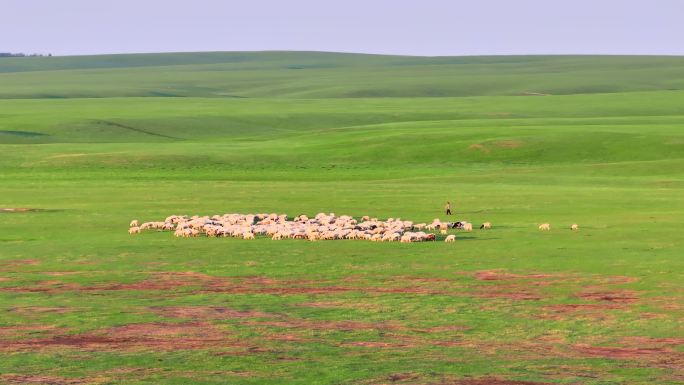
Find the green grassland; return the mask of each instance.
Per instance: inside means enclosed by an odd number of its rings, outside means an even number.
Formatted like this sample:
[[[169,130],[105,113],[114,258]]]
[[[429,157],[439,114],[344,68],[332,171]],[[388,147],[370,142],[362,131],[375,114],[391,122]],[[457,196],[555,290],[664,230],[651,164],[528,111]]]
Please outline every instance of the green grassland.
[[[190,53],[28,58],[5,58],[0,61],[0,98],[132,97],[136,96],[245,98],[254,97],[303,98],[411,97],[483,96],[539,94],[577,94],[640,91],[677,90],[684,88],[684,58],[661,56],[527,56],[439,57],[431,58],[353,54],[265,52],[258,53],[235,52],[231,53]]]
[[[512,57],[422,58],[320,53],[201,53],[0,59],[0,208],[32,208],[36,211],[0,212],[0,384],[495,384],[680,384],[684,376],[684,236],[684,59],[677,57]],[[455,203],[455,219],[494,223],[492,231],[456,232],[457,243],[389,243],[216,238],[176,239],[168,231],[129,236],[126,231],[130,219],[159,220],[171,214],[216,214],[229,212],[334,213],[432,221],[447,199]],[[542,222],[552,223],[550,233],[536,230]],[[581,224],[578,232],[568,230],[571,223]]]

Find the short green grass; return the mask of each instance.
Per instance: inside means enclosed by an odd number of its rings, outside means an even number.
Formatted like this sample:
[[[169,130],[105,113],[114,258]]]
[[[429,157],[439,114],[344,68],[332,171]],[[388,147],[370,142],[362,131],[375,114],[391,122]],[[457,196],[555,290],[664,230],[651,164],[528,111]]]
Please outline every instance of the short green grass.
[[[681,340],[684,203],[684,92],[661,89],[647,76],[640,91],[550,96],[510,96],[300,99],[296,98],[147,98],[44,99],[28,78],[16,77],[13,93],[31,92],[33,100],[0,100],[0,208],[28,207],[42,210],[0,214],[0,383],[153,384],[311,384],[450,383],[475,378],[573,384],[677,384],[684,374]],[[493,231],[457,232],[457,243],[400,244],[353,241],[320,242],[222,239],[175,239],[170,233],[150,232],[131,237],[125,232],[130,219],[157,220],[171,214],[210,214],[230,212],[337,213],[429,221],[442,215],[441,208],[448,199],[455,204],[455,218],[494,224]],[[340,61],[371,77],[369,68],[411,58],[328,58],[332,67]],[[581,59],[518,58],[522,61],[556,61],[559,79]],[[96,345],[73,342],[94,333],[120,338]],[[77,81],[72,87],[109,97],[108,84],[100,88]],[[57,79],[36,61],[24,75]],[[620,63],[657,76],[639,63],[652,58],[631,58]],[[94,64],[72,59],[61,71],[79,71]],[[228,308],[242,313],[206,317],[208,307]],[[186,65],[224,65],[210,54]],[[134,78],[143,68],[118,65],[121,76]],[[152,324],[162,334],[153,338],[132,328]],[[269,61],[250,56],[249,66],[269,67]],[[195,309],[187,318],[168,312],[172,308]],[[187,84],[196,84],[197,67],[187,69]],[[492,68],[471,58],[473,69],[485,72]],[[500,280],[482,280],[484,270],[499,275]],[[306,96],[323,93],[308,82]],[[550,233],[536,230],[542,222],[552,223]],[[230,74],[247,82],[259,79],[243,74]],[[182,325],[181,332],[171,332],[169,323]],[[103,56],[101,67],[117,67]],[[578,233],[568,230],[571,223],[581,224]],[[677,82],[673,76],[658,74],[666,82]],[[567,304],[587,305],[567,312]],[[166,83],[163,73],[150,80]]]

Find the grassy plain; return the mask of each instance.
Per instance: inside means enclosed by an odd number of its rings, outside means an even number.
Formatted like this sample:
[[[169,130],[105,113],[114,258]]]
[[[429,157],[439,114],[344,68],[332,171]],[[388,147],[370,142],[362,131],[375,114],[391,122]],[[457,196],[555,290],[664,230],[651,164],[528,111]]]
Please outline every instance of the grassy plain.
[[[404,58],[309,54],[252,56],[236,64],[224,63],[231,54],[197,55],[194,63],[173,63],[173,80],[163,71],[170,58],[117,57],[118,69],[109,58],[68,58],[48,66],[38,59],[0,61],[0,141],[0,208],[33,208],[37,211],[0,212],[0,383],[15,384],[388,384],[679,384],[684,377],[683,321],[684,135],[684,93],[681,89],[682,58]],[[175,239],[170,233],[150,232],[131,237],[125,232],[130,219],[157,220],[171,214],[212,214],[228,212],[338,213],[429,221],[443,216],[440,209],[447,199],[455,203],[455,219],[494,223],[493,231],[456,232],[458,242],[409,244],[344,241],[321,242],[220,239]],[[183,97],[150,97],[151,83],[173,87],[197,85],[200,78],[224,90],[242,86],[241,98],[187,92]],[[401,88],[397,61],[441,61],[433,73],[422,62]],[[566,95],[524,96],[522,70],[537,84],[550,84],[533,92],[567,89]],[[209,68],[240,65],[268,69],[217,72],[216,79],[205,77]],[[462,87],[469,71],[481,71],[484,80],[467,93]],[[294,71],[299,91],[283,91],[277,80]],[[430,77],[450,90],[442,97],[431,94]],[[556,75],[533,74],[538,61],[555,68]],[[564,84],[592,84],[590,91],[560,87]],[[549,221],[553,231],[540,233],[535,226]],[[340,78],[319,71],[325,61]],[[574,78],[578,66],[594,75]],[[516,86],[501,86],[508,75]],[[581,224],[578,233],[568,229],[574,222]]]

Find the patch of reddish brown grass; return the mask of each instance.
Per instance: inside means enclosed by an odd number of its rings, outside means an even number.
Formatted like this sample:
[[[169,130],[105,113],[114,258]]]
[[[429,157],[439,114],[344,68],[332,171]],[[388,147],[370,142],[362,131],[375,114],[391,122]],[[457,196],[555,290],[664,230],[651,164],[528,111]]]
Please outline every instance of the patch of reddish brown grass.
[[[545,383],[528,381],[523,381],[509,380],[498,377],[484,377],[486,378],[469,379],[465,379],[457,380],[454,382],[448,382],[445,384],[456,385],[550,385],[549,383]]]
[[[560,304],[543,306],[540,313],[538,314],[538,318],[545,319],[552,319],[561,320],[571,318],[581,318],[604,319],[612,318],[612,315],[606,312],[607,310],[622,309],[626,308],[623,304],[608,303],[606,304]]]
[[[631,303],[635,302],[639,299],[637,293],[631,290],[608,290],[606,291],[586,291],[579,294],[578,293],[578,297],[587,300],[608,302],[615,303]]]
[[[42,375],[16,374],[0,374],[0,382],[10,385],[94,385],[106,383],[106,379],[102,378],[68,378],[52,376]]]
[[[175,318],[208,320],[229,319],[241,318],[262,317],[268,317],[273,315],[256,311],[240,311],[224,307],[208,306],[174,306],[172,307],[152,307],[150,310],[165,317]]]
[[[506,280],[535,279],[560,279],[567,277],[562,275],[546,274],[539,273],[531,274],[527,274],[523,275],[519,274],[508,273],[502,270],[484,270],[475,272],[474,276],[477,280],[492,281]]]
[[[52,307],[30,306],[23,307],[14,307],[9,310],[25,317],[32,317],[37,315],[48,314],[62,314],[74,311],[75,309],[67,307]]]
[[[497,141],[493,143],[498,147],[513,149],[522,147],[524,144],[523,142],[515,140],[500,140],[502,141]]]
[[[164,323],[152,323],[132,324],[116,327],[102,329],[80,334],[59,334],[44,338],[40,338],[3,341],[2,347],[8,351],[30,351],[51,348],[60,348],[69,347],[81,350],[103,351],[130,350],[144,350],[167,351],[201,349],[216,347],[224,347],[241,344],[215,325],[203,322],[193,322],[176,324]]]

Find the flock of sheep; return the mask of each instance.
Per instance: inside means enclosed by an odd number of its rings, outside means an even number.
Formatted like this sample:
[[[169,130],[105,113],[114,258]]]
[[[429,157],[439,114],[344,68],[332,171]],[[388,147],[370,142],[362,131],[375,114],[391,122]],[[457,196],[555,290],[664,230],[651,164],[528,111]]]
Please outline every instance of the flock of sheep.
[[[174,215],[167,217],[164,221],[139,223],[138,219],[131,221],[128,232],[136,235],[144,230],[160,230],[173,231],[176,237],[196,237],[203,234],[209,237],[232,237],[246,239],[254,239],[259,235],[269,237],[273,240],[292,239],[299,239],[312,241],[325,240],[352,239],[380,242],[396,242],[407,243],[429,241],[436,241],[435,233],[427,233],[422,230],[432,231],[439,230],[441,235],[446,235],[444,242],[455,242],[456,238],[454,234],[447,235],[448,229],[453,228],[469,232],[473,230],[472,223],[462,221],[453,223],[443,222],[435,218],[432,223],[416,223],[395,218],[384,220],[363,216],[359,221],[350,216],[320,213],[311,219],[305,215],[300,215],[290,220],[286,214],[228,214],[209,216],[196,216]],[[479,229],[492,229],[491,222],[483,222]],[[550,225],[546,223],[539,226],[540,230],[550,231]],[[573,224],[570,229],[577,230],[579,225]]]

